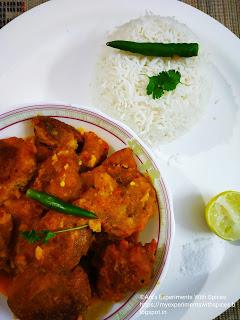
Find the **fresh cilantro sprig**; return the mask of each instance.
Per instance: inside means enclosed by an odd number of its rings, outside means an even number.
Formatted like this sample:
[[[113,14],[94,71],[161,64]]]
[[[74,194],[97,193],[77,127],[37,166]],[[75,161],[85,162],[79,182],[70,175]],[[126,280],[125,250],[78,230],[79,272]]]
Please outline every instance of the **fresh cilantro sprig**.
[[[149,77],[149,81],[148,85],[146,89],[147,93],[147,95],[151,95],[152,94],[153,99],[158,99],[163,95],[165,91],[170,91],[174,90],[180,81],[181,79],[181,75],[179,71],[176,71],[172,69],[172,70],[167,71],[163,71],[161,72],[156,76]]]
[[[34,230],[25,231],[21,232],[21,236],[27,241],[32,244],[39,242],[46,243],[48,243],[49,240],[53,238],[58,234],[68,232],[82,229],[88,227],[88,224],[85,224],[85,225],[74,227],[66,229],[58,230],[57,231],[43,230],[38,231]]]

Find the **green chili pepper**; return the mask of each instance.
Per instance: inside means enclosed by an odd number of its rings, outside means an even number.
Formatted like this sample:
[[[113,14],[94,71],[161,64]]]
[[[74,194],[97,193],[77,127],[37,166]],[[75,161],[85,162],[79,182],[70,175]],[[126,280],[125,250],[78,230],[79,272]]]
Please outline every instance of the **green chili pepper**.
[[[144,43],[128,41],[121,40],[117,40],[106,43],[106,45],[114,48],[126,51],[143,55],[148,56],[167,57],[171,57],[175,55],[182,57],[188,57],[197,56],[199,47],[198,43]]]
[[[96,219],[97,217],[94,213],[83,209],[79,207],[75,206],[70,203],[65,202],[58,198],[50,195],[46,193],[37,191],[32,189],[28,189],[26,193],[26,196],[39,202],[45,206],[51,209],[70,215],[78,216],[80,217],[92,219]]]

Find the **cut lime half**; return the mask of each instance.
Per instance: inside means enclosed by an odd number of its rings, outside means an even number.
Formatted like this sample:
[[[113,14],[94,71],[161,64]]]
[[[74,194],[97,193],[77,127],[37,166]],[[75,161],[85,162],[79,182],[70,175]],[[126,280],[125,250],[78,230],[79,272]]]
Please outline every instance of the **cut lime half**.
[[[219,194],[210,200],[206,207],[205,215],[207,223],[212,231],[217,235],[225,240],[229,240],[233,241],[240,240],[240,192],[232,191],[226,191]]]

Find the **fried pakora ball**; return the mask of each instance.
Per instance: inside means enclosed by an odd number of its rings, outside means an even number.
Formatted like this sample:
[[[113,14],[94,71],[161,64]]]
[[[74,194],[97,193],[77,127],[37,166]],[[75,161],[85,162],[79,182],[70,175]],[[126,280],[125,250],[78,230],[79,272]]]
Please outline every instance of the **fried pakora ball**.
[[[63,271],[68,271],[74,268],[79,262],[81,257],[87,253],[92,239],[92,232],[88,227],[83,229],[66,232],[59,234],[55,237],[49,240],[48,243],[32,244],[28,242],[23,238],[19,237],[16,245],[14,262],[19,272],[23,272],[29,264],[33,262],[46,269],[46,270]],[[73,216],[63,214],[53,211],[49,211],[34,227],[35,230],[48,230],[55,231],[70,228],[87,224],[88,220]]]
[[[82,134],[73,127],[69,125],[54,118],[49,117],[45,116],[39,116],[32,119],[35,134],[37,141],[46,146],[52,148],[63,147],[68,148],[77,149],[77,147],[83,143],[83,138]]]
[[[24,272],[25,269],[34,261],[35,261],[35,255],[36,245],[32,244],[28,242],[18,233],[16,238],[16,242],[13,253],[12,252],[11,263],[13,269],[16,274]],[[24,231],[26,230],[21,230]]]
[[[9,258],[9,254],[10,248],[9,248],[12,235],[13,225],[11,214],[10,214],[2,207],[0,207],[0,270],[5,268],[7,262]]]
[[[103,230],[113,236],[124,238],[128,237],[137,232],[143,230],[149,219],[153,214],[157,212],[157,203],[155,191],[152,185],[148,179],[141,175],[137,178],[133,180],[127,185],[120,184],[107,173],[102,173],[94,174],[93,186],[81,195],[81,198],[75,201],[74,204],[78,206],[93,212],[97,215],[101,222]]]
[[[103,166],[107,173],[113,177],[118,183],[124,185],[128,185],[132,180],[141,176],[141,174],[138,170],[136,162],[133,155],[133,151],[129,148],[125,148],[114,153],[104,161]]]
[[[84,135],[84,142],[83,147],[80,153],[79,157],[81,165],[81,170],[83,171],[84,170],[93,168],[100,164],[107,156],[109,148],[108,144],[102,139],[92,132],[85,132]]]
[[[30,265],[28,269],[23,273],[16,276],[13,281],[9,291],[8,304],[15,316],[22,320],[77,320],[78,316],[86,310],[89,304],[91,296],[91,291],[86,273],[80,267],[76,267],[72,272],[66,273],[54,273],[40,269],[36,266]]]
[[[28,243],[24,240],[20,234],[20,232],[33,229],[37,221],[40,221],[43,210],[43,207],[35,201],[27,198],[24,194],[20,199],[10,199],[4,202],[4,206],[11,214],[14,225],[14,237],[13,241],[14,245],[10,257],[11,265],[13,269],[17,266],[17,270],[12,270],[18,272],[23,271],[27,264],[31,262],[35,252],[34,246]],[[16,252],[23,252],[19,256],[16,261]]]
[[[37,152],[36,154],[37,160],[38,164],[39,163],[45,160],[49,157],[52,156],[55,149],[47,146],[42,143],[37,139],[35,139],[35,144]]]
[[[4,202],[4,206],[11,214],[13,218],[15,225],[19,227],[19,230],[23,230],[29,228],[31,228],[35,222],[39,220],[43,211],[43,207],[37,202],[33,200],[28,198],[24,195],[22,195],[21,198],[17,199],[10,199]]]
[[[90,171],[81,174],[81,178],[83,185],[84,189],[86,190],[90,187],[94,186],[94,182],[95,176],[101,173],[106,172],[121,185],[127,185],[134,179],[141,176],[141,174],[138,170],[137,165],[134,158],[132,150],[128,148],[126,148],[113,153],[101,165],[94,169]]]
[[[24,140],[16,137],[0,140],[0,205],[6,200],[10,198],[19,198],[21,189],[24,188],[32,177],[36,169],[36,149],[32,139],[28,139]]]
[[[41,164],[39,168],[38,173],[33,185],[33,188],[39,191],[43,191],[50,194],[60,198],[66,201],[71,201],[78,198],[81,192],[81,180],[79,174],[79,163],[77,155],[74,150],[69,149],[56,151],[52,156],[43,162]]]
[[[140,243],[130,243],[125,240],[122,240],[118,243],[109,244],[102,255],[102,265],[100,269],[97,284],[97,291],[100,297],[103,299],[114,301],[118,301],[124,298],[127,293],[136,291],[150,284],[152,278],[157,244],[155,240],[148,244],[143,245]]]

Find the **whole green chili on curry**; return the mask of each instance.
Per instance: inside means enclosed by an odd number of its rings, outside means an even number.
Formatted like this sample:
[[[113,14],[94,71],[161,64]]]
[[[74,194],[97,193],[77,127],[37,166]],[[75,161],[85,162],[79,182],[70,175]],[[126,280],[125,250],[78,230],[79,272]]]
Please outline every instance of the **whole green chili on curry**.
[[[65,214],[83,217],[83,218],[96,219],[97,217],[94,213],[81,208],[74,205],[70,203],[65,202],[58,198],[48,194],[44,192],[40,192],[32,189],[28,189],[26,193],[26,196],[41,203],[43,205],[49,208]]]

